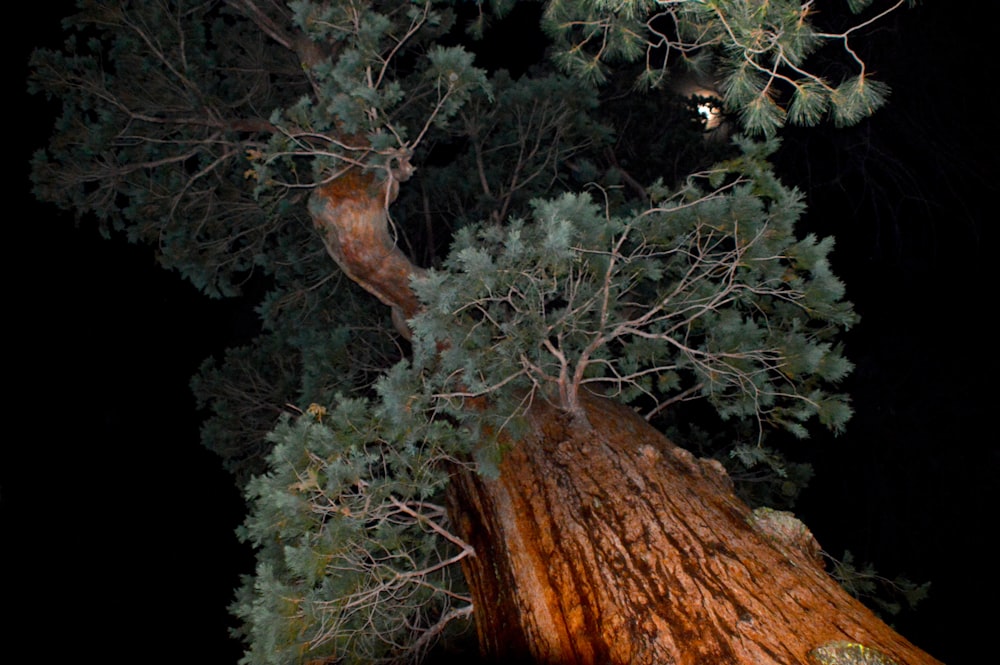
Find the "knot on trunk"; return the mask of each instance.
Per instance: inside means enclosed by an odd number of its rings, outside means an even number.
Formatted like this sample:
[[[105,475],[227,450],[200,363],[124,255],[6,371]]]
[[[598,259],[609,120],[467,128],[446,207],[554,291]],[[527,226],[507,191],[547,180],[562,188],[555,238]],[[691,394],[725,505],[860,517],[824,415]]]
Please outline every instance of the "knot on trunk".
[[[791,512],[762,507],[753,511],[753,526],[761,533],[769,537],[783,547],[800,552],[822,569],[823,563],[821,548],[809,528]]]

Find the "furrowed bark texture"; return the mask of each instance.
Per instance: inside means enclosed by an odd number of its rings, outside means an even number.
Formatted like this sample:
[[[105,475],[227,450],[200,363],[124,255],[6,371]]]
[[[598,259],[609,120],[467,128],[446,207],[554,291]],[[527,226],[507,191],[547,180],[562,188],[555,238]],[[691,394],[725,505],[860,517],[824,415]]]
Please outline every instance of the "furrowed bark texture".
[[[466,473],[452,479],[450,506],[460,536],[475,547],[476,556],[462,561],[474,598],[477,628],[484,657],[493,662],[557,665],[612,664],[755,665],[895,663],[899,665],[927,665],[939,662],[905,640],[846,592],[825,572],[814,540],[806,529],[800,539],[783,539],[758,524],[749,508],[735,497],[721,464],[696,459],[670,442],[628,408],[601,398],[588,397],[584,403],[591,426],[579,425],[551,406],[532,407],[532,433],[512,446],[495,481]],[[811,650],[838,643],[846,654],[864,653],[883,660],[820,660]]]
[[[492,662],[567,665],[931,665],[939,662],[893,631],[826,574],[813,536],[798,521],[771,523],[757,518],[734,494],[721,464],[698,460],[670,442],[627,407],[586,394],[581,396],[585,418],[574,419],[539,400],[532,408],[530,433],[506,452],[498,479],[488,479],[467,471],[456,472],[449,486],[449,513],[458,535],[475,548],[476,555],[462,561],[474,600],[476,622],[482,654]],[[409,280],[418,270],[398,248],[389,233],[387,205],[395,196],[392,186],[351,171],[313,194],[309,209],[331,255],[349,277],[392,308],[397,329],[409,337],[405,321],[420,309]]]

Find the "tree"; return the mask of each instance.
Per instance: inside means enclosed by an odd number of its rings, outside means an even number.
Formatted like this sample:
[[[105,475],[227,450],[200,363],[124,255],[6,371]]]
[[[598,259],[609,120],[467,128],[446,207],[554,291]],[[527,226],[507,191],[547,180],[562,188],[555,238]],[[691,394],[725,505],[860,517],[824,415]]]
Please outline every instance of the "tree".
[[[215,413],[204,438],[245,485],[250,509],[243,536],[258,549],[258,566],[232,608],[244,622],[248,663],[417,660],[473,620],[484,657],[554,663],[936,663],[897,634],[828,576],[818,543],[792,514],[756,504],[776,496],[745,493],[721,464],[770,460],[779,477],[769,486],[795,493],[779,457],[764,442],[775,427],[803,438],[812,419],[837,431],[851,413],[835,384],[851,370],[835,338],[856,319],[828,262],[833,240],[796,235],[802,195],[774,178],[768,163],[783,124],[853,123],[880,107],[887,94],[850,47],[855,34],[901,2],[841,25],[816,28],[811,3],[683,2],[454,5],[446,2],[325,3],[221,2],[81,2],[64,52],[37,51],[32,84],[64,103],[53,139],[33,164],[37,194],[158,248],[161,260],[213,296],[258,291],[264,330],[256,343],[204,368],[194,388]],[[747,134],[730,143],[705,141],[697,113],[668,89],[679,67],[714,74],[726,109]],[[510,11],[534,12],[549,43],[547,56],[511,72],[492,65],[491,27]],[[662,429],[694,447],[692,422],[705,423],[738,443],[700,460],[663,436]],[[843,45],[844,62],[829,58],[827,44]],[[871,3],[847,2],[858,13]]]

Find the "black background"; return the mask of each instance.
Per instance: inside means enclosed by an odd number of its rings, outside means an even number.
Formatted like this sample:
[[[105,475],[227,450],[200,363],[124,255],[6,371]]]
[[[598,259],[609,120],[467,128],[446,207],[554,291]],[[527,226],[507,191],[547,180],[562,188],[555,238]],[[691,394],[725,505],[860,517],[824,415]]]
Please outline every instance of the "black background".
[[[256,323],[245,302],[206,300],[185,282],[157,267],[150,249],[101,239],[87,219],[76,229],[71,217],[33,201],[27,176],[28,155],[45,144],[54,108],[25,93],[26,64],[32,45],[58,45],[57,29],[67,3],[37,3],[7,28],[25,36],[8,60],[8,124],[17,144],[6,171],[13,200],[6,217],[7,346],[14,372],[7,391],[8,414],[0,464],[0,591],[5,615],[0,651],[61,658],[97,657],[106,662],[236,662],[242,651],[226,634],[232,622],[226,610],[240,575],[252,572],[252,557],[233,536],[244,509],[240,495],[217,461],[198,441],[199,416],[187,384],[202,360],[252,333]],[[847,338],[848,354],[859,366],[848,385],[857,412],[845,435],[805,441],[792,456],[815,463],[818,473],[798,509],[825,549],[875,563],[880,573],[931,582],[930,596],[917,610],[892,620],[906,637],[950,665],[977,662],[992,650],[997,589],[993,531],[997,529],[999,446],[986,410],[995,408],[997,364],[995,242],[997,187],[995,110],[990,106],[990,88],[999,82],[995,60],[987,54],[997,24],[984,12],[991,3],[951,3],[926,2],[870,37],[869,63],[894,89],[891,104],[859,129],[789,132],[781,168],[809,194],[808,227],[838,236],[833,263],[863,318]]]

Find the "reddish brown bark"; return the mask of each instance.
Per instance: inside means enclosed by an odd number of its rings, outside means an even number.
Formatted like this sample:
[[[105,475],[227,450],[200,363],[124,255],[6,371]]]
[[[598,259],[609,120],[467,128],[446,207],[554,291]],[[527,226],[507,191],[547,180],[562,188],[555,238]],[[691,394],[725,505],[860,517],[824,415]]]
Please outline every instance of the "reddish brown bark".
[[[532,412],[533,431],[507,453],[496,481],[466,474],[454,477],[450,504],[460,535],[475,547],[476,556],[463,562],[474,599],[477,628],[484,655],[492,661],[554,664],[706,664],[780,665],[836,662],[814,659],[809,652],[832,643],[852,643],[897,665],[927,665],[939,662],[909,643],[848,594],[824,571],[808,532],[795,542],[783,542],[757,524],[749,508],[736,498],[719,463],[702,461],[674,445],[625,406],[591,396],[584,403],[591,427],[578,425],[552,407],[539,405]]]
[[[310,202],[310,210],[314,223],[321,233],[329,254],[350,278],[385,304],[393,308],[393,322],[402,336],[409,338],[410,332],[405,321],[417,313],[420,304],[410,286],[410,277],[421,272],[401,251],[390,232],[388,206],[395,198],[398,186],[395,182],[388,184],[372,175],[351,170],[315,191]]]
[[[584,419],[574,419],[552,407],[537,402],[530,414],[532,431],[506,453],[498,479],[490,480],[465,471],[454,476],[449,491],[449,508],[456,530],[477,552],[462,561],[474,600],[476,623],[483,655],[494,661],[556,665],[789,665],[798,663],[824,665],[931,665],[939,662],[907,641],[842,589],[823,569],[813,538],[801,524],[762,524],[734,494],[722,466],[698,459],[670,442],[629,409],[605,399],[584,395]],[[406,318],[419,310],[409,283],[417,269],[391,240],[386,207],[395,194],[374,178],[352,172],[315,192],[310,209],[331,254],[348,276]],[[848,653],[864,652],[866,660],[832,657],[816,652],[839,644]],[[397,327],[407,335],[405,320],[396,316]]]

